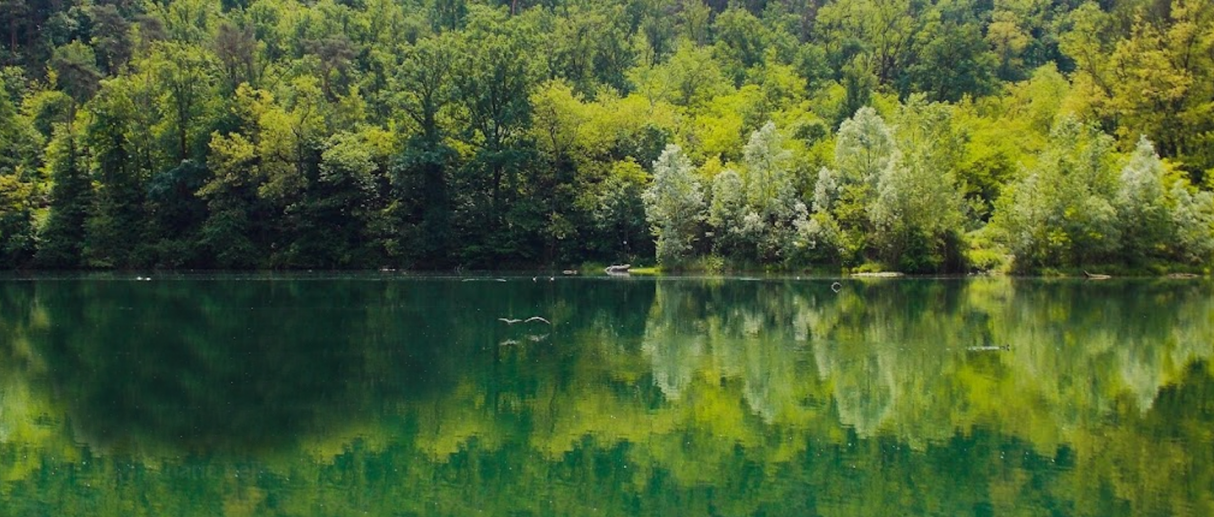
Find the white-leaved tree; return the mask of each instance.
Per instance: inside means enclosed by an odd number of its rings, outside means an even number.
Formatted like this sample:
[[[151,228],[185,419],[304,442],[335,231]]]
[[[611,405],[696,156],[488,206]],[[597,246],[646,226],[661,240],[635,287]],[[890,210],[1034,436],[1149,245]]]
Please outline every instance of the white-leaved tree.
[[[1174,258],[1194,264],[1205,264],[1214,252],[1214,193],[1207,191],[1192,192],[1186,181],[1179,180],[1174,182],[1169,192],[1172,206],[1170,217],[1175,237],[1173,247]]]
[[[741,244],[748,252],[749,258],[768,262],[787,259],[797,245],[797,228],[805,223],[808,211],[798,199],[793,185],[791,169],[792,155],[786,148],[784,137],[778,131],[774,123],[769,121],[753,133],[743,151],[743,164],[745,168],[745,211],[741,223]]]
[[[872,107],[863,107],[841,125],[836,138],[833,168],[821,168],[815,187],[812,218],[804,227],[806,237],[815,247],[829,249],[846,263],[855,261],[864,248],[871,229],[868,207],[869,201],[877,195],[879,178],[888,175],[899,159],[899,153],[891,129]]]
[[[878,257],[890,265],[909,272],[941,271],[955,265],[960,254],[958,229],[964,226],[963,199],[955,180],[955,172],[960,159],[961,140],[952,127],[952,109],[946,104],[925,102],[921,96],[914,96],[899,109],[894,133],[899,149],[889,164],[876,171],[876,196],[872,198],[868,211],[873,228],[872,238]]]
[[[713,228],[714,236],[713,240],[716,251],[724,255],[734,255],[740,252],[741,244],[741,229],[746,212],[746,200],[743,181],[738,173],[730,168],[718,174],[713,178],[712,189],[712,199],[709,206],[708,223]]]
[[[840,178],[840,184],[864,184],[875,188],[878,178],[897,162],[898,150],[892,131],[881,116],[872,107],[863,107],[857,111],[853,117],[843,122],[838,132],[834,156],[835,168]]]
[[[746,199],[751,210],[765,217],[778,217],[788,211],[794,194],[790,173],[792,155],[785,147],[784,137],[777,131],[774,123],[769,121],[760,128],[752,133],[748,142],[743,149],[743,161],[746,168]]]
[[[1119,187],[1114,202],[1121,228],[1123,257],[1131,261],[1137,261],[1164,252],[1172,239],[1170,234],[1173,226],[1166,202],[1164,182],[1165,166],[1155,151],[1153,144],[1144,135],[1139,141],[1126,166],[1121,170]]]
[[[1022,179],[1012,184],[1008,192],[1000,198],[994,223],[1003,235],[1018,269],[1085,264],[1107,259],[1120,243],[1120,230],[1113,200],[1117,194],[1119,183],[1113,161],[1113,141],[1111,137],[1068,115],[1059,120],[1051,132],[1051,142],[1039,157],[1037,165]]]
[[[653,164],[653,181],[643,194],[646,217],[656,238],[656,253],[658,262],[667,265],[677,265],[688,257],[700,232],[700,227],[705,218],[705,203],[701,187],[694,174],[694,166],[678,145],[670,144]]]

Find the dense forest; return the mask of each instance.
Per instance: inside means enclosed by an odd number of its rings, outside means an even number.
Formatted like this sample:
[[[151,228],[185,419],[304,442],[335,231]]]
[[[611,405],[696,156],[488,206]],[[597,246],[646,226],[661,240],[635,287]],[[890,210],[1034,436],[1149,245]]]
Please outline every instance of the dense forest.
[[[1202,0],[403,0],[0,0],[0,268],[438,268],[569,267],[592,262],[659,263],[671,269],[873,267],[911,272],[1035,271],[1101,266],[1159,270],[1204,268],[1214,256],[1214,5]]]

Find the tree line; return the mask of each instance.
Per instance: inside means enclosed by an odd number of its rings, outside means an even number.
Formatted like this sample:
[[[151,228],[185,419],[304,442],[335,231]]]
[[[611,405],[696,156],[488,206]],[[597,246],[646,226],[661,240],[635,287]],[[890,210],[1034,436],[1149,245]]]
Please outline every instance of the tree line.
[[[659,263],[670,268],[741,268],[876,267],[921,273],[1006,269],[1025,272],[1104,265],[1133,268],[1204,268],[1214,248],[1214,5],[1203,1],[943,0],[512,0],[179,0],[168,2],[125,0],[3,0],[0,6],[0,262],[2,268],[478,268],[570,266],[591,262]]]

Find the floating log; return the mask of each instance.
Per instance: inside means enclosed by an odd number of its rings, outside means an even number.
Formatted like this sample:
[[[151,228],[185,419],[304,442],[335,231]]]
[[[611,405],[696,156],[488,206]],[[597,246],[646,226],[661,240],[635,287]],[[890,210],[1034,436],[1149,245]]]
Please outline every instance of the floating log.
[[[1085,270],[1084,273],[1087,279],[1092,280],[1106,280],[1111,278],[1111,276],[1106,274],[1092,274]]]

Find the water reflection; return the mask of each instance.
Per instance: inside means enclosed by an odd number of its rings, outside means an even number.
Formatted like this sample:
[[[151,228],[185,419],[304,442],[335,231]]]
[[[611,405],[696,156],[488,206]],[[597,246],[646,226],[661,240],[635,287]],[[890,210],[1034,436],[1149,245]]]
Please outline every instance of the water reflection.
[[[71,513],[70,505],[103,502],[96,514],[119,513],[156,495],[162,512],[192,514],[460,514],[464,513],[798,515],[924,514],[1207,515],[1214,511],[1214,379],[1207,365],[1214,345],[1214,290],[1205,282],[956,280],[849,281],[837,293],[828,282],[675,279],[472,282],[367,276],[339,279],[181,278],[155,282],[86,279],[0,282],[0,501],[19,513]],[[507,324],[534,315],[551,321]]]

